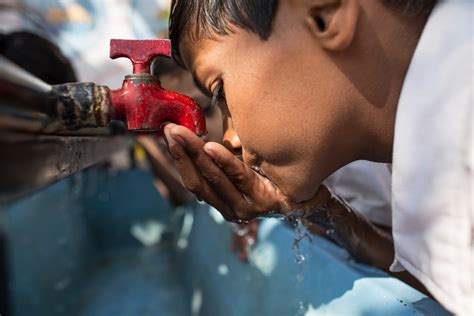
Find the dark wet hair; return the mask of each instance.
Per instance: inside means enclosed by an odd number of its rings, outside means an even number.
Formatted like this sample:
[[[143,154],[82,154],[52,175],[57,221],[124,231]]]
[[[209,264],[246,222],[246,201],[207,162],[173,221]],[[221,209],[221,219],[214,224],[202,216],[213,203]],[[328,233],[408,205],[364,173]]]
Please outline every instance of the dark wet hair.
[[[262,40],[266,40],[270,36],[279,1],[280,0],[173,0],[171,6],[169,30],[169,35],[172,46],[172,53],[173,57],[179,65],[183,66],[182,60],[179,49],[179,43],[182,36],[186,35],[193,39],[197,39],[204,36],[210,37],[212,33],[220,35],[226,35],[232,32],[232,27],[239,27],[253,32],[259,35]],[[383,0],[389,5],[403,8],[404,12],[408,14],[417,14],[425,11],[429,11],[436,2],[436,0]],[[192,32],[189,27],[193,27]]]
[[[209,37],[213,34],[226,35],[232,32],[232,27],[237,27],[251,31],[259,35],[262,40],[267,39],[271,34],[273,22],[277,9],[279,0],[173,0],[171,6],[169,33],[172,45],[172,51],[173,57],[179,65],[183,66],[178,46],[181,38],[185,34],[195,39],[202,37]],[[190,25],[194,28],[192,33],[189,29]]]

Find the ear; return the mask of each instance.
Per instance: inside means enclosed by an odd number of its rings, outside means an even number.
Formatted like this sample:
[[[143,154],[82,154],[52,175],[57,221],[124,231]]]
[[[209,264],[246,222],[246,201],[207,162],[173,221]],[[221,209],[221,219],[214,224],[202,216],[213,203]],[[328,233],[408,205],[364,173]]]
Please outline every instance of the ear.
[[[306,23],[312,33],[326,50],[339,51],[347,49],[352,43],[356,30],[360,7],[358,0],[314,0],[308,2]]]

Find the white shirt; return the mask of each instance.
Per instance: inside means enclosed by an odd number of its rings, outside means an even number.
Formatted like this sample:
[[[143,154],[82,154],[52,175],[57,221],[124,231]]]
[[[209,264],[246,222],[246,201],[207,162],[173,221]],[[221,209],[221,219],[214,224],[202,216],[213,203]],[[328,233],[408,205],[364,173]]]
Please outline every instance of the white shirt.
[[[349,164],[338,170],[325,180],[325,184],[340,196],[356,211],[362,214],[368,219],[374,223],[390,227],[392,218],[391,209],[391,173],[388,165],[383,163],[377,163],[360,160]]]
[[[474,91],[473,76],[473,48],[474,44],[473,25],[474,4],[471,0],[452,0],[438,3],[429,18],[417,47],[405,80],[398,106],[395,129],[392,182],[393,231],[395,248],[395,260],[391,269],[396,272],[404,268],[420,280],[441,304],[451,312],[461,315],[474,315],[473,256],[473,208],[473,95]]]

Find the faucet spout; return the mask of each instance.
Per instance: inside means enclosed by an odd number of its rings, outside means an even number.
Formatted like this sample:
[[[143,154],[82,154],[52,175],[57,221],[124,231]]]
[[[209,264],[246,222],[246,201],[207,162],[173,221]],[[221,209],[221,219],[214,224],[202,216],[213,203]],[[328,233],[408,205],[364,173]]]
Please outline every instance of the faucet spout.
[[[156,77],[151,75],[147,76],[141,75],[130,75],[125,78],[123,85],[121,89],[111,91],[113,108],[112,119],[127,120],[128,131],[143,132],[156,132],[162,136],[164,125],[168,122],[174,123],[185,126],[200,136],[206,134],[206,127],[204,114],[198,104],[191,98],[181,94],[163,89],[159,81]]]
[[[11,86],[16,88],[15,92],[19,98],[22,91],[29,103],[37,102],[36,107],[24,106],[29,110],[39,110],[48,117],[43,130],[52,133],[66,130],[73,131],[88,127],[107,127],[112,119],[126,122],[129,131],[157,133],[162,136],[164,125],[169,122],[185,126],[200,136],[206,135],[206,126],[204,114],[198,104],[191,98],[181,94],[163,89],[157,76],[152,75],[149,68],[152,61],[156,56],[170,57],[170,40],[111,40],[111,58],[127,57],[132,61],[134,73],[126,76],[120,89],[110,91],[108,87],[89,82],[69,83],[53,86],[49,86],[21,71],[5,59],[0,58],[0,64],[5,64],[5,71],[0,70],[0,89]],[[6,97],[9,101],[13,95],[0,91],[0,97]]]
[[[126,76],[121,89],[111,91],[113,108],[112,119],[127,120],[128,130],[139,132],[155,132],[162,133],[165,122],[172,122],[187,127],[199,135],[204,135],[206,131],[204,115],[197,103],[192,99],[184,95],[163,89],[158,77],[150,74],[150,65],[155,56],[170,57],[171,49],[169,40],[126,40],[112,39],[110,43],[110,55],[112,59],[123,57],[129,58],[133,65],[133,74]]]

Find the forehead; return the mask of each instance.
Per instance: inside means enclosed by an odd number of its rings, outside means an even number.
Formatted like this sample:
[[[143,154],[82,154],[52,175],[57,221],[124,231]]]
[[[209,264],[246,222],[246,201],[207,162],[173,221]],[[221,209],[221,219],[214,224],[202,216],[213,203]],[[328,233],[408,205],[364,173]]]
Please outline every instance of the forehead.
[[[218,72],[223,76],[231,66],[238,64],[243,67],[242,62],[246,62],[245,56],[250,57],[250,48],[253,52],[258,51],[261,55],[267,54],[258,50],[260,46],[269,44],[268,41],[263,42],[257,34],[247,30],[239,28],[236,28],[227,35],[214,35],[211,37],[203,37],[197,40],[192,40],[185,36],[181,41],[179,47],[183,63],[187,69],[191,71],[194,77],[201,79],[205,77],[210,73]]]
[[[212,63],[212,61],[222,60],[226,56],[222,56],[222,52],[232,39],[232,36],[228,35],[223,36],[214,34],[211,36],[202,36],[198,38],[194,38],[188,35],[183,36],[179,44],[179,49],[184,66],[189,70],[194,73],[196,69],[198,69],[207,64]]]
[[[205,51],[204,48],[203,39],[197,40],[193,40],[186,36],[181,39],[179,45],[180,57],[186,69],[194,73],[194,69],[201,63],[200,59],[202,55]]]
[[[256,33],[252,31],[232,24],[228,24],[226,34],[218,34],[214,32],[201,29],[193,23],[189,23],[183,32],[179,42],[179,53],[185,67],[193,72],[198,69],[207,64],[212,64],[217,62],[221,64],[227,60],[231,60],[238,55],[248,55],[249,50],[262,47],[266,50],[271,47],[273,49],[282,49],[282,43],[290,40],[295,37],[295,30],[301,30],[301,25],[294,20],[300,17],[293,14],[300,11],[294,9],[294,2],[297,0],[293,0],[289,3],[282,1],[274,18],[272,30],[269,38],[263,39]]]
[[[224,75],[229,69],[229,63],[236,59],[232,52],[235,52],[233,35],[217,36],[211,38],[205,37],[195,40],[184,37],[181,42],[179,47],[183,64],[192,74],[196,84],[205,94],[210,95],[210,80],[219,77],[224,77]]]

